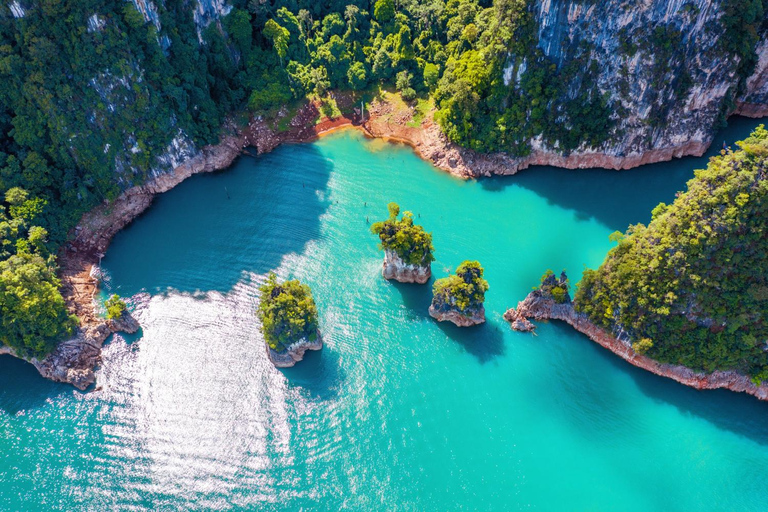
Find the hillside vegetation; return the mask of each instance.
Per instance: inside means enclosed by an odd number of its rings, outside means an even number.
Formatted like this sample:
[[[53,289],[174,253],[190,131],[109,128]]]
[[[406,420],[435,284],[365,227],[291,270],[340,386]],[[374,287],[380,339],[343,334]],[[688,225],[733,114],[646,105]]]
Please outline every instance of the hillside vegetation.
[[[364,92],[385,84],[396,89],[407,102],[434,102],[436,119],[450,140],[479,151],[503,150],[518,156],[530,153],[530,139],[537,136],[563,150],[599,144],[611,136],[615,118],[609,98],[599,90],[594,78],[598,65],[586,49],[570,64],[559,68],[538,49],[531,0],[327,0],[231,0],[225,17],[195,22],[195,1],[167,0],[153,2],[157,16],[148,22],[129,0],[23,1],[0,5],[0,199],[16,188],[35,206],[24,216],[24,229],[0,229],[0,287],[3,297],[3,342],[17,347],[33,345],[38,356],[53,347],[51,340],[71,332],[51,259],[83,213],[190,154],[194,148],[217,142],[226,120],[242,124],[253,114],[268,116],[309,96],[327,98],[334,88]],[[763,0],[749,0],[748,5],[729,0],[722,27],[728,44],[723,50],[742,58],[744,75],[754,66],[754,47],[763,18]],[[35,308],[27,308],[13,296],[26,289],[40,296]],[[517,78],[505,85],[504,71],[512,63]],[[32,281],[23,275],[30,264],[39,271]],[[577,91],[568,91],[565,84],[581,76]],[[6,199],[4,210],[18,206]]]
[[[738,143],[740,149],[712,158],[707,168],[696,172],[688,187],[671,205],[658,204],[649,225],[632,225],[625,234],[615,233],[612,238],[618,242],[599,269],[585,271],[575,297],[576,309],[588,314],[593,322],[617,332],[625,332],[632,339],[635,350],[660,361],[684,365],[699,371],[736,370],[752,376],[757,381],[768,378],[768,183],[768,132],[761,125],[745,140]]]

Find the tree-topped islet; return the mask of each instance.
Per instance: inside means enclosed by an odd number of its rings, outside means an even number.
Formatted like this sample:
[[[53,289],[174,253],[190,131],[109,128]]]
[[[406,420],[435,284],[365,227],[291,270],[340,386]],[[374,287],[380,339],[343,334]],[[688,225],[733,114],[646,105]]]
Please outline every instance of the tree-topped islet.
[[[457,269],[455,274],[438,280],[434,283],[432,304],[429,309],[429,314],[434,318],[440,321],[450,321],[459,326],[463,327],[475,325],[485,322],[485,311],[484,307],[485,293],[489,288],[488,282],[483,278],[484,270],[478,261],[464,261]]]
[[[413,214],[409,211],[403,212],[402,218],[398,219],[400,208],[397,203],[392,202],[388,204],[389,216],[387,220],[375,223],[371,226],[371,231],[379,236],[380,246],[385,252],[382,274],[385,279],[394,279],[401,282],[425,284],[431,276],[431,263],[434,259],[433,252],[432,235],[424,230],[422,226],[413,223]]]
[[[290,367],[302,359],[306,350],[321,350],[323,343],[318,327],[318,313],[310,287],[297,280],[278,282],[276,275],[271,273],[266,283],[259,288],[261,295],[257,313],[262,325],[262,330],[269,359],[278,367]]]

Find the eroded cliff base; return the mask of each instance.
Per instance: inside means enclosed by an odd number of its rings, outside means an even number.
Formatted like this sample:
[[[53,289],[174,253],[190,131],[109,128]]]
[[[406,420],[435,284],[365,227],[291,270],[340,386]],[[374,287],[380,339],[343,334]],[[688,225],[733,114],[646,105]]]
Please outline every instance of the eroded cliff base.
[[[431,264],[423,265],[413,265],[407,264],[393,251],[386,250],[382,270],[382,276],[388,280],[395,280],[402,283],[412,283],[425,284],[431,277]]]
[[[324,343],[319,330],[314,341],[304,338],[292,344],[284,352],[277,352],[271,348],[265,343],[267,354],[269,359],[276,367],[281,368],[293,367],[297,362],[301,361],[308,350],[317,351],[322,350]]]
[[[441,322],[447,321],[452,323],[459,327],[469,327],[481,324],[485,322],[485,310],[483,306],[478,309],[472,310],[468,315],[454,309],[449,309],[445,311],[439,310],[432,305],[429,308],[429,313],[431,317]]]
[[[699,390],[724,388],[737,392],[743,392],[754,396],[761,400],[768,400],[768,384],[755,385],[748,376],[732,371],[718,371],[708,374],[694,371],[684,366],[661,363],[646,356],[637,353],[632,349],[630,341],[621,336],[617,336],[593,324],[586,315],[576,312],[572,302],[557,304],[551,296],[538,290],[534,290],[514,308],[504,314],[506,320],[512,319],[512,327],[516,328],[515,321],[521,318],[538,320],[559,320],[565,322],[603,347],[611,351],[633,365],[658,375],[672,379],[682,384]]]

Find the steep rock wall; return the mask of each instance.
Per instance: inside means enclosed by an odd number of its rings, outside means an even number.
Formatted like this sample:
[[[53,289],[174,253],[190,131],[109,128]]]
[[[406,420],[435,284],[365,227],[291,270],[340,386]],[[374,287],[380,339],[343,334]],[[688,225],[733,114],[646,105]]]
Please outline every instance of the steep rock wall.
[[[594,81],[599,93],[608,95],[615,125],[608,141],[593,149],[579,148],[574,154],[601,154],[613,159],[623,159],[635,165],[646,162],[645,153],[655,152],[668,158],[685,154],[701,154],[707,148],[718,125],[732,112],[758,117],[767,114],[768,88],[766,73],[768,47],[764,40],[757,48],[759,63],[753,75],[746,82],[737,72],[740,59],[724,49],[725,32],[720,18],[724,15],[724,0],[537,0],[533,6],[538,32],[538,45],[545,55],[560,68],[579,60],[597,64],[597,75]],[[588,84],[584,83],[585,72],[578,72],[568,80],[568,97],[576,97]],[[557,147],[549,147],[534,139],[534,153],[557,153]]]

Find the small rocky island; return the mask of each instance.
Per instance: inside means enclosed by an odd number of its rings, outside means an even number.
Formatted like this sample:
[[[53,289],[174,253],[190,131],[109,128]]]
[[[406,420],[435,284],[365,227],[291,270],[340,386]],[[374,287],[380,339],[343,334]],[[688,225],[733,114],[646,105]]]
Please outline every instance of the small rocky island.
[[[276,275],[272,273],[265,284],[260,287],[261,297],[257,312],[262,325],[262,331],[265,341],[266,350],[269,358],[276,367],[291,367],[302,359],[307,350],[321,350],[323,343],[318,327],[318,312],[310,288],[296,279],[278,283]]]
[[[424,284],[431,278],[431,263],[434,259],[433,252],[432,235],[424,231],[423,226],[413,224],[413,214],[408,211],[403,212],[402,219],[398,219],[400,208],[397,203],[392,202],[388,204],[389,218],[385,221],[374,223],[371,227],[371,231],[379,236],[381,242],[380,246],[385,252],[382,274],[385,279],[393,279],[399,282]]]
[[[438,280],[434,283],[432,304],[429,309],[429,314],[439,321],[449,321],[460,327],[466,327],[476,325],[485,322],[485,312],[484,305],[485,293],[489,287],[488,283],[483,277],[484,270],[478,261],[464,261],[457,269],[455,274]]]

